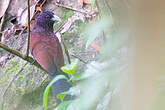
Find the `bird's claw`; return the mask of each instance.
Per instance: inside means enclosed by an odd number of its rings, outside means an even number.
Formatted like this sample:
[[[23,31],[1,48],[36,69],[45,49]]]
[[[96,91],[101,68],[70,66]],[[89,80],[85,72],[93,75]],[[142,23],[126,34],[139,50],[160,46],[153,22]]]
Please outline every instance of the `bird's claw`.
[[[30,64],[31,65],[33,65],[36,61],[37,60],[33,60]]]

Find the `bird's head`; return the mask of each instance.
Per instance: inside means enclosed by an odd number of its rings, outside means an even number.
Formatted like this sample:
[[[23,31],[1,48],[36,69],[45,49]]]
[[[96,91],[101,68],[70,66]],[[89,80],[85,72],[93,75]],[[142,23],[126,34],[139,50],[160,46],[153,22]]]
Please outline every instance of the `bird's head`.
[[[53,31],[53,25],[55,21],[61,21],[61,20],[58,16],[54,15],[55,14],[51,11],[42,11],[36,19],[34,23],[34,28],[42,28],[46,30],[47,31]]]

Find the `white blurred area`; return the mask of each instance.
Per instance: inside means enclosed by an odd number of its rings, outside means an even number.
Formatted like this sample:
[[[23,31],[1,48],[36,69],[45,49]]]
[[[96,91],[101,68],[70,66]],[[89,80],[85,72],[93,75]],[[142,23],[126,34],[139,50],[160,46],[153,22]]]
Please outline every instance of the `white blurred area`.
[[[116,105],[114,109],[121,110],[165,110],[165,0],[108,0],[111,4],[112,9],[112,13],[117,25],[118,32],[125,30],[129,30],[126,34],[130,37],[129,44],[131,41],[131,48],[129,60],[130,61],[129,72],[128,74],[129,78],[125,84],[120,94],[116,99],[117,99],[114,105]]]

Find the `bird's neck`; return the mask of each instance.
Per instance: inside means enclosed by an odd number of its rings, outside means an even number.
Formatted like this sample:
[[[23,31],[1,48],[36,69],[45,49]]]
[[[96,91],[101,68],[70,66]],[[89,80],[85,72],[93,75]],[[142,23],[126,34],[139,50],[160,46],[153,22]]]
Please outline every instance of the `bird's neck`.
[[[50,26],[42,25],[44,26],[38,25],[34,25],[33,29],[31,30],[34,32],[40,32],[49,33],[53,33],[53,28],[48,27]]]

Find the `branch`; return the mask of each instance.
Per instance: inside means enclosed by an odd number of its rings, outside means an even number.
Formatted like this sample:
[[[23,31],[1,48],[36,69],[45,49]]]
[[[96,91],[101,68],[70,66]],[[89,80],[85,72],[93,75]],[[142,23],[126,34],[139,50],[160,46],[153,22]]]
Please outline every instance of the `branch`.
[[[46,2],[48,0],[44,0],[41,4],[40,7],[44,7],[43,6]]]
[[[10,52],[10,53],[15,55],[30,63],[34,63],[32,64],[39,68],[45,71],[46,72],[37,62],[33,62],[35,61],[32,57],[28,56],[27,58],[27,56],[22,54],[18,51],[8,47],[9,46],[3,45],[5,44],[0,43],[0,48],[2,48],[7,51]]]
[[[78,59],[85,64],[89,63],[85,61],[79,57],[75,55],[71,54],[71,56]]]
[[[27,0],[28,10],[28,41],[26,53],[26,57],[28,57],[29,53],[29,49],[30,39],[30,0]]]
[[[22,58],[23,59],[27,58],[26,57],[18,51],[10,48],[7,46],[1,43],[0,42],[0,47],[9,52],[17,56]]]
[[[79,12],[83,14],[90,15],[90,13],[80,10],[67,6],[60,4],[56,3],[56,6],[68,9],[74,11]]]
[[[67,22],[69,20],[67,19],[55,32],[56,35],[57,33],[58,32],[59,32]]]
[[[66,45],[64,39],[62,35],[61,36],[61,40],[64,47],[64,50],[66,55],[68,59],[69,64],[71,64],[70,56]]]
[[[68,59],[69,64],[71,64],[71,62],[68,50],[63,37],[61,33],[61,40],[64,47],[64,50],[66,55]],[[68,18],[55,32],[56,35],[57,33],[58,32],[59,32],[68,21]]]

